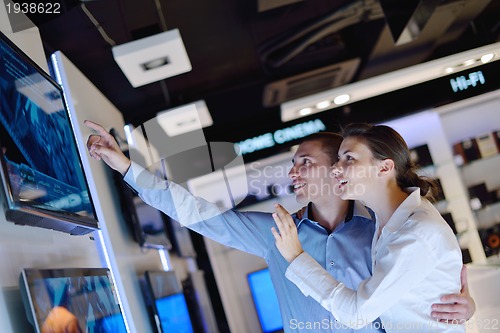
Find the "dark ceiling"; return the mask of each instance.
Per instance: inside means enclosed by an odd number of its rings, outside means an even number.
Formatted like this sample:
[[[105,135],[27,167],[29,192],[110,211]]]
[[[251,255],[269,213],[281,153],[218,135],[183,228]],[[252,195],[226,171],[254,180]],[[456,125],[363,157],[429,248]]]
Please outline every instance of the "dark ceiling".
[[[279,121],[279,100],[265,101],[266,85],[299,74],[320,69],[352,59],[359,59],[359,65],[350,65],[351,76],[340,81],[347,83],[495,42],[500,40],[500,0],[404,0],[359,1],[305,0],[188,0],[177,1],[155,0],[116,0],[86,1],[64,0],[63,14],[50,20],[33,17],[39,27],[47,54],[60,50],[106,95],[123,114],[126,122],[137,125],[155,116],[157,112],[204,98],[218,128],[258,126],[267,122]],[[83,9],[82,4],[90,12],[104,32],[118,45],[174,28],[179,29],[192,65],[193,71],[133,89],[113,59],[111,45],[104,39]],[[413,41],[396,46],[390,29],[397,29],[409,21],[424,29]],[[316,92],[336,84],[316,73],[315,79],[281,97],[281,102],[291,96]],[[278,7],[266,10],[264,6],[273,4]]]

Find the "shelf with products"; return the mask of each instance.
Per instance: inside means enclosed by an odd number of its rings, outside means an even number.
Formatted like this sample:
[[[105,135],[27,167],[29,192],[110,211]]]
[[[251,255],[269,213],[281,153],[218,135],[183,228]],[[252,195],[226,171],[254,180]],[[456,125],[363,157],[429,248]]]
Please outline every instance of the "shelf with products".
[[[476,167],[481,164],[487,164],[491,163],[495,164],[496,163],[500,163],[500,152],[493,155],[485,156],[487,157],[482,157],[466,162],[463,160],[463,156],[455,154],[454,159],[457,166],[461,169],[467,169]]]
[[[492,228],[500,222],[500,205],[496,202],[499,201],[500,177],[498,170],[500,163],[500,117],[497,110],[500,105],[500,90],[442,107],[435,110],[440,116],[441,123],[458,177],[455,192],[464,196],[461,205],[454,208],[461,211],[461,217],[467,218],[467,235],[463,236],[473,254],[474,263],[486,263],[490,257],[495,255],[495,249],[488,245],[488,240],[492,232]],[[483,258],[478,257],[479,251],[483,252]]]
[[[500,251],[500,177],[497,172],[500,161],[500,154],[495,154],[470,161],[458,167],[460,176],[467,193],[468,201],[468,205],[473,214],[475,224],[487,262],[489,263],[499,255]]]
[[[461,167],[465,167],[489,160],[491,158],[495,158],[500,156],[500,130],[496,129],[494,130],[486,131],[477,135],[464,138],[458,141],[453,144],[453,151],[457,165]]]
[[[485,252],[485,254],[488,259],[493,256],[500,256],[500,201],[498,201],[484,206],[479,209],[474,211],[477,221],[478,232]]]
[[[463,200],[461,196],[456,194],[451,188],[454,182],[449,179],[450,174],[449,169],[454,167],[453,159],[449,158],[445,159],[441,158],[436,163],[432,158],[427,144],[423,144],[415,147],[410,148],[410,154],[412,161],[418,167],[417,172],[420,176],[424,176],[435,181],[438,190],[434,194],[434,199],[433,204],[443,217],[459,240],[469,229],[467,221],[455,207],[460,207]],[[441,178],[443,178],[448,190],[445,194]]]

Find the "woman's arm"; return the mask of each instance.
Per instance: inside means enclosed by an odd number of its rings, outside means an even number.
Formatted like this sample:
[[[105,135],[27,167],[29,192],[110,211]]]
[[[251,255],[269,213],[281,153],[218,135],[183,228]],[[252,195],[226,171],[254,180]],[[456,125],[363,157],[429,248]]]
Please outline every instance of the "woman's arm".
[[[463,265],[461,273],[461,290],[460,294],[446,295],[440,298],[442,303],[432,304],[432,317],[442,322],[454,322],[458,321],[463,323],[468,320],[474,315],[476,308],[474,300],[469,293],[467,275],[467,267]]]
[[[281,207],[277,205],[276,212],[273,216],[280,232],[273,230],[277,247],[285,258],[291,263],[286,273],[288,279],[295,283],[304,294],[312,297],[328,310],[341,322],[354,328],[359,328],[374,320],[395,304],[403,295],[426,277],[433,268],[432,263],[438,260],[431,260],[433,256],[429,250],[418,241],[408,239],[390,244],[389,255],[379,258],[372,277],[360,283],[360,285],[357,292],[347,288],[343,284],[338,282],[313,259],[303,251],[295,235],[294,226],[289,219],[289,214]]]

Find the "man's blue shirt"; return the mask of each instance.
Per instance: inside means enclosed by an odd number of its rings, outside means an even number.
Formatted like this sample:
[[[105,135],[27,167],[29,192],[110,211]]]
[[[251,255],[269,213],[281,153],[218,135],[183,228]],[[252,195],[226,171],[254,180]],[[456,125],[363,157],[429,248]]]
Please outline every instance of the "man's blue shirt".
[[[190,229],[221,244],[247,252],[264,258],[267,263],[280,306],[285,332],[302,333],[321,332],[384,332],[379,321],[359,330],[353,330],[342,325],[336,321],[332,314],[310,297],[305,297],[299,289],[284,276],[289,263],[279,254],[271,229],[275,224],[271,214],[260,212],[240,212],[236,210],[227,210],[196,223],[187,225]],[[349,213],[345,221],[339,224],[331,234],[317,222],[309,219],[309,206],[300,220],[293,214],[298,229],[298,233],[303,249],[308,253],[336,279],[342,282],[348,287],[356,290],[360,282],[371,275],[371,246],[375,225],[367,209],[359,203],[351,203]],[[179,186],[167,181],[163,184],[155,182],[154,186],[140,187],[136,184],[130,170],[125,175],[124,180],[135,189],[146,203],[160,210],[183,223],[173,204],[181,202],[190,209],[200,211],[212,209],[215,205],[200,198],[195,198]]]

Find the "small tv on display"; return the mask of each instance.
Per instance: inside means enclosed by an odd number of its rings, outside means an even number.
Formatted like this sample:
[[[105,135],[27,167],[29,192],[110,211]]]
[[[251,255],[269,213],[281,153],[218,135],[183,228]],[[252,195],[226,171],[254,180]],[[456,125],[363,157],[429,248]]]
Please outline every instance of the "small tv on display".
[[[110,271],[105,268],[71,268],[69,269],[24,269],[21,274],[20,281],[20,288],[28,319],[34,325],[36,333],[47,332],[71,332],[78,333],[82,332],[107,333],[127,333],[125,321],[110,276]]]
[[[265,268],[248,274],[247,278],[249,286],[256,310],[263,333],[283,332],[283,324],[280,310],[277,296],[269,274],[269,269]]]
[[[158,210],[146,204],[123,180],[123,176],[119,173],[115,171],[114,176],[120,199],[120,204],[124,219],[129,226],[135,240],[142,247],[164,249],[170,250],[172,247],[166,225],[168,217]]]
[[[121,210],[125,221],[129,226],[135,240],[141,247],[163,249],[170,250],[172,246],[167,229],[167,225],[168,217],[160,211],[147,204],[124,182],[123,177],[119,172],[114,172],[114,181],[119,194]],[[129,157],[128,146],[125,140],[118,135],[116,130],[112,128],[110,132],[113,136],[125,155]]]
[[[145,275],[146,279],[146,283],[153,299],[153,310],[158,332],[165,333],[193,333],[193,327],[186,300],[181,287],[173,271],[147,271]]]
[[[52,229],[72,234],[86,234],[98,228],[98,223],[86,180],[68,112],[61,87],[8,39],[0,32],[0,174],[2,182],[6,219],[14,223]]]

